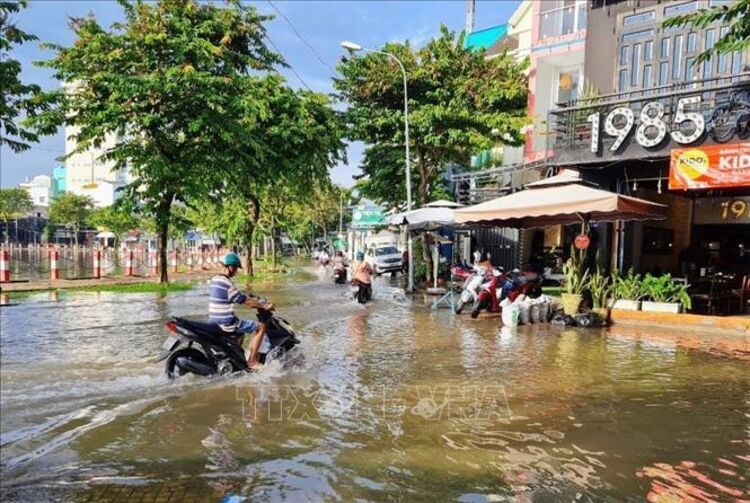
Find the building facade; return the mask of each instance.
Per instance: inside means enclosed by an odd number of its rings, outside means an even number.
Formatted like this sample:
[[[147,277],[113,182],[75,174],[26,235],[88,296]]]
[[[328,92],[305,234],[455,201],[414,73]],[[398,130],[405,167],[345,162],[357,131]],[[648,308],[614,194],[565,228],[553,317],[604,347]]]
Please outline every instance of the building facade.
[[[38,175],[29,180],[28,176],[25,181],[19,184],[19,187],[23,189],[28,193],[32,200],[35,208],[43,209],[45,213],[52,199],[52,178],[46,175]]]
[[[694,0],[681,2],[595,0],[591,3],[586,34],[584,78],[597,92],[558,106],[549,113],[550,132],[548,147],[552,154],[549,164],[555,168],[574,167],[603,188],[668,205],[668,217],[663,221],[623,222],[599,226],[596,246],[608,256],[610,268],[633,268],[640,272],[667,272],[687,277],[714,272],[750,273],[750,141],[750,75],[746,51],[715,56],[700,65],[695,62],[697,54],[713,45],[729,28],[720,22],[697,30],[689,26],[668,29],[661,26],[663,19],[728,2],[716,0]]]
[[[75,126],[67,126],[65,130],[66,140],[66,154],[71,156],[67,158],[65,167],[66,173],[65,180],[66,190],[76,194],[92,197],[96,206],[103,207],[111,205],[117,197],[117,191],[128,183],[128,172],[124,169],[115,169],[114,161],[104,159],[103,157],[107,150],[114,147],[117,139],[115,134],[108,135],[106,140],[100,147],[74,153],[77,146],[75,136],[80,129]]]

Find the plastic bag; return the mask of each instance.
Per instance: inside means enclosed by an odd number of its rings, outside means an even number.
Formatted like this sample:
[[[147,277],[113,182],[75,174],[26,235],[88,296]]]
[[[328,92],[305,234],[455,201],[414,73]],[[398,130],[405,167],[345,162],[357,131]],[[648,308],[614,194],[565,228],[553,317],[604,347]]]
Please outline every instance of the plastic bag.
[[[588,311],[588,312],[576,314],[574,317],[577,325],[583,327],[600,327],[604,325],[604,321],[602,317],[597,313],[593,311]]]
[[[516,327],[519,323],[519,308],[517,304],[512,303],[508,302],[505,306],[502,307],[501,317],[503,325],[511,327]]]
[[[540,323],[540,305],[537,301],[532,301],[529,306],[529,317],[531,323]]]
[[[576,321],[572,316],[561,314],[563,313],[558,313],[553,316],[551,323],[556,326],[567,327],[572,327],[576,326]]]

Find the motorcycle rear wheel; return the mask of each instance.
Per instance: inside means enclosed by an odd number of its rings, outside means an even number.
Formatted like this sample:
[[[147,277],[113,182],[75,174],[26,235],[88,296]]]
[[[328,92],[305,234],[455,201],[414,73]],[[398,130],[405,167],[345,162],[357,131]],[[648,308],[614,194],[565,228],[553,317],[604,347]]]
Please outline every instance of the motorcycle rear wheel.
[[[177,359],[180,357],[187,357],[197,362],[205,365],[209,364],[208,360],[204,353],[194,348],[185,348],[174,352],[173,354],[169,356],[166,362],[166,374],[169,379],[174,379],[185,375],[187,371],[177,366]]]

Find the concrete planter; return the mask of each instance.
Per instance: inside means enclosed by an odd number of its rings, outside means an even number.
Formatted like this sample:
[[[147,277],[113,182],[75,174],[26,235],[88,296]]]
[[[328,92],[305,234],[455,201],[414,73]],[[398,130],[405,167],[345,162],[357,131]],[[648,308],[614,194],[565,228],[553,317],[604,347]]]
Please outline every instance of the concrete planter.
[[[641,307],[642,311],[651,312],[656,312],[671,313],[676,314],[682,312],[682,307],[681,303],[654,302],[650,301],[643,301]]]
[[[620,299],[613,302],[612,307],[614,309],[626,310],[633,311],[637,311],[641,309],[641,301],[636,301],[630,300]]]

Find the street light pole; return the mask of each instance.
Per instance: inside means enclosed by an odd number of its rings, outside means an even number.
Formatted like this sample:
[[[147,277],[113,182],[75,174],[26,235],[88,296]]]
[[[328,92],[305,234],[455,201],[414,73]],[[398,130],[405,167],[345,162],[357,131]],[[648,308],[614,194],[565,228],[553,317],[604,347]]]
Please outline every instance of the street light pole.
[[[362,50],[373,53],[385,55],[395,61],[398,65],[402,73],[403,78],[404,100],[404,119],[405,141],[405,168],[407,200],[407,212],[412,209],[411,173],[410,156],[409,124],[408,115],[408,99],[407,76],[404,65],[395,55],[387,52],[365,48],[358,44],[347,41],[343,41],[341,46],[353,52]],[[408,266],[408,291],[414,291],[414,278],[412,237],[407,228]]]

